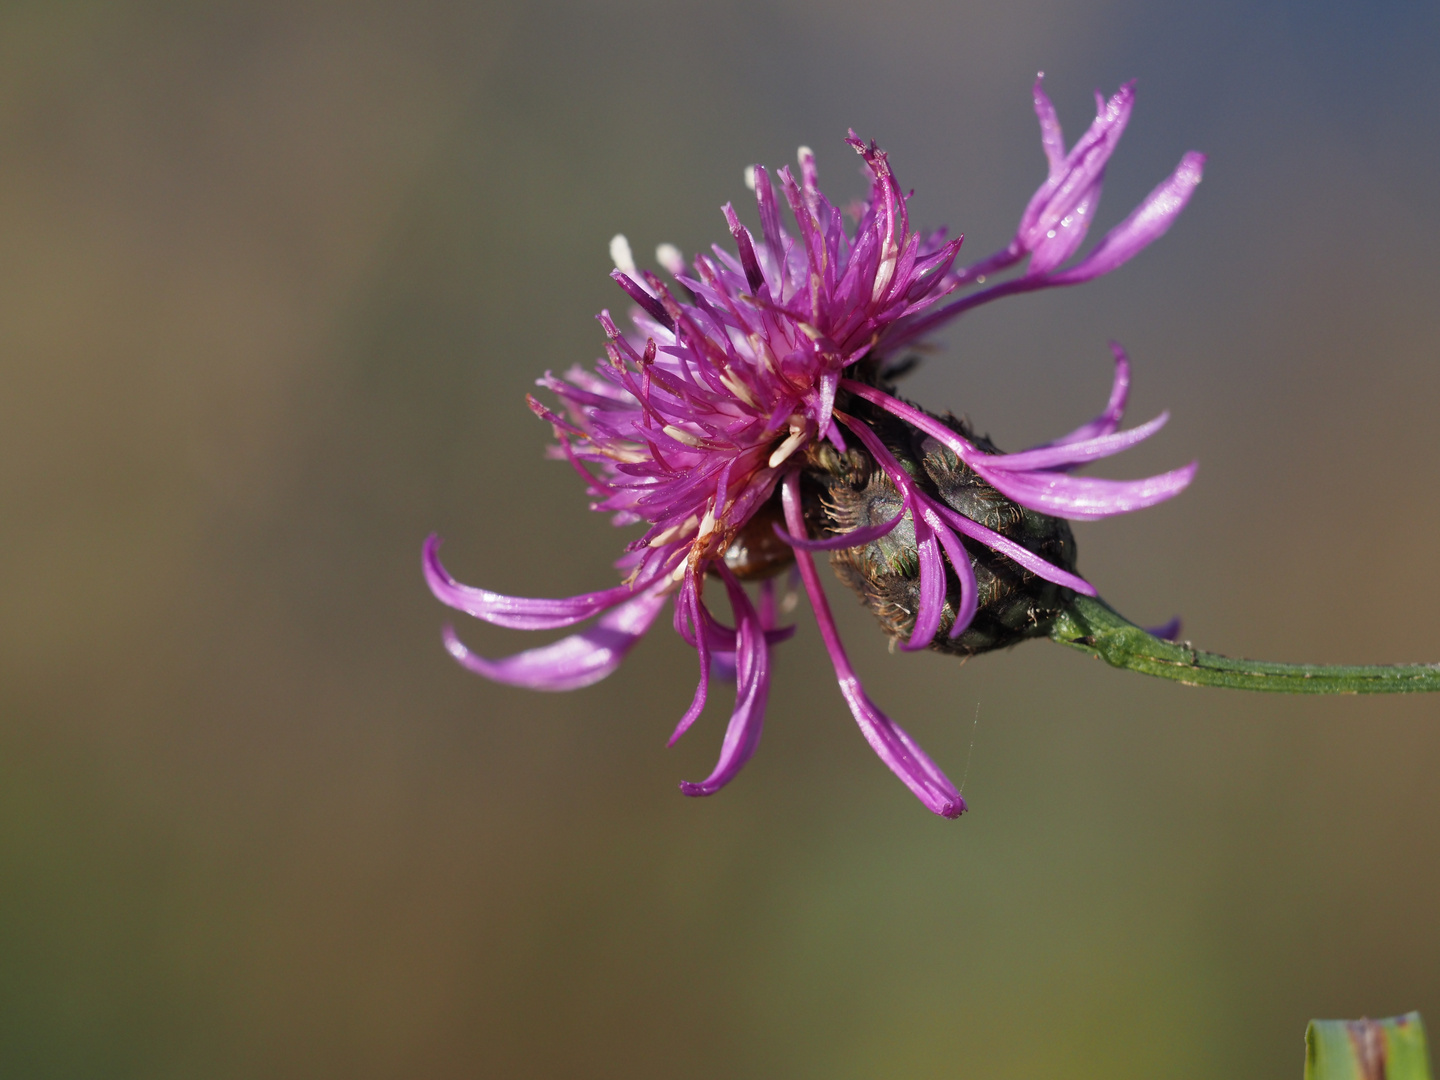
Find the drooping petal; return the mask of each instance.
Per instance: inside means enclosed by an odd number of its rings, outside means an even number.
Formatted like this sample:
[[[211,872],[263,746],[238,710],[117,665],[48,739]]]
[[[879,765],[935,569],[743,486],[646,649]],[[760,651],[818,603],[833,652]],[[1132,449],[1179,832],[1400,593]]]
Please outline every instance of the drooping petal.
[[[1141,480],[1123,481],[1072,476],[1054,472],[1014,473],[975,466],[977,471],[997,490],[1022,506],[1055,516],[1075,520],[1094,520],[1142,509],[1174,497],[1189,485],[1198,467],[1197,461],[1180,468]]]
[[[556,642],[498,660],[491,660],[473,653],[459,639],[452,627],[445,627],[444,640],[447,650],[463,667],[500,683],[536,690],[565,691],[588,686],[605,678],[618,667],[628,652],[648,630],[666,599],[662,592],[653,589],[608,611],[594,626]]]
[[[716,565],[725,583],[734,612],[738,630],[736,654],[736,704],[726,731],[716,768],[703,782],[681,782],[681,791],[688,796],[705,796],[715,793],[735,776],[752,755],[760,740],[769,686],[769,649],[759,617],[743,588],[724,564]]]
[[[928,648],[937,633],[945,602],[946,578],[939,542],[924,514],[918,512],[913,515],[919,568],[919,594],[914,624],[910,638],[899,646],[902,650],[913,651]]]
[[[1055,516],[1078,520],[1090,520],[1141,509],[1175,496],[1189,484],[1199,464],[1193,462],[1181,468],[1142,480],[1122,481],[1070,476],[1059,471],[1010,471],[997,464],[1005,455],[987,455],[946,425],[927,414],[878,390],[848,379],[842,381],[842,388],[888,411],[945,445],[999,492],[1022,506]]]
[[[710,646],[705,617],[706,613],[700,594],[703,578],[698,578],[692,570],[688,569],[676,602],[677,625],[687,619],[692,630],[699,661],[699,678],[690,706],[677,724],[668,741],[668,746],[674,746],[693,724],[702,712],[707,701],[711,666]]]
[[[808,552],[796,550],[796,562],[814,611],[817,623],[836,672],[839,687],[866,740],[881,759],[928,809],[946,818],[956,818],[966,809],[963,797],[940,769],[908,735],[873,704],[851,666],[838,634],[818,573]],[[787,526],[792,535],[803,536],[806,530],[801,505],[798,476],[792,473],[786,477],[782,489],[782,498]]]
[[[572,625],[634,597],[643,585],[622,585],[609,589],[567,598],[545,599],[514,597],[459,583],[450,576],[438,559],[440,537],[432,534],[424,544],[423,563],[425,578],[432,592],[442,603],[493,624],[513,629],[530,630],[554,629]]]
[[[1002,554],[1037,576],[1090,596],[1098,595],[1093,586],[1082,578],[1050,563],[1023,546],[993,530],[940,503],[933,503],[935,509],[960,532]]]
[[[973,567],[968,553],[940,515],[941,505],[926,497],[921,505],[921,515],[942,545],[960,583],[960,603],[948,636],[952,638],[958,637],[971,624],[978,609],[978,588]]]

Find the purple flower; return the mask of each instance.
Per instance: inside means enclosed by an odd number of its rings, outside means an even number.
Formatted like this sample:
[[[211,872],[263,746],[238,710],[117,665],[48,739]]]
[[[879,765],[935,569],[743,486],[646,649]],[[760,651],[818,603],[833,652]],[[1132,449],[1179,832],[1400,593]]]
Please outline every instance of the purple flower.
[[[667,244],[656,254],[679,288],[635,268],[623,236],[612,243],[616,281],[634,303],[629,334],[602,311],[606,359],[538,382],[560,400],[558,409],[528,399],[557,435],[555,454],[574,465],[594,502],[616,525],[645,527],[616,564],[624,580],[613,588],[563,599],[519,599],[460,584],[442,567],[433,535],[424,546],[425,577],[439,600],[474,617],[514,629],[554,629],[600,616],[592,626],[562,640],[495,661],[475,655],[447,627],[445,645],[461,665],[497,681],[539,690],[570,690],[611,674],[669,601],[676,631],[698,652],[699,684],[671,739],[678,739],[702,713],[713,673],[734,677],[735,704],[714,772],[702,781],[680,785],[687,795],[709,795],[725,785],[752,755],[760,738],[770,680],[770,648],[794,631],[778,625],[774,582],[763,579],[753,600],[740,577],[761,563],[796,564],[847,703],[871,747],[929,809],[949,818],[962,813],[965,801],[937,765],[867,697],[846,656],[809,552],[871,543],[909,521],[918,555],[920,600],[907,648],[925,648],[939,633],[947,588],[946,562],[958,579],[960,601],[948,635],[959,636],[976,615],[976,579],[962,538],[989,547],[1046,581],[1094,596],[1086,581],[928,494],[847,402],[867,403],[938,441],[996,491],[1023,507],[1061,518],[1092,519],[1149,506],[1185,488],[1194,465],[1138,482],[1074,477],[1069,470],[1125,449],[1159,429],[1166,416],[1127,432],[1117,431],[1128,387],[1129,365],[1117,345],[1115,389],[1101,417],[1055,442],[1017,454],[996,454],[855,374],[860,360],[879,361],[975,304],[1012,292],[1082,281],[1111,271],[1165,231],[1199,180],[1200,156],[1188,154],[1177,172],[1073,268],[1059,269],[1076,252],[1097,203],[1106,162],[1128,118],[1133,95],[1128,84],[1103,106],[1089,132],[1065,155],[1054,111],[1036,83],[1035,95],[1050,169],[1007,249],[967,269],[954,268],[961,239],[914,231],[885,153],[851,134],[847,140],[867,166],[871,190],[848,230],[845,215],[819,190],[813,155],[802,147],[797,178],[788,167],[778,171],[779,194],[763,166],[753,172],[761,234],[755,238],[728,204],[723,208],[735,251],[716,246],[687,262]],[[813,538],[806,523],[799,480],[806,464],[825,442],[843,454],[854,440],[884,472],[903,501],[891,520],[836,536]],[[1029,266],[1015,281],[955,299],[956,293],[1028,258]],[[733,626],[713,615],[703,593],[713,575],[726,592]],[[794,222],[793,232],[782,223],[781,199]]]

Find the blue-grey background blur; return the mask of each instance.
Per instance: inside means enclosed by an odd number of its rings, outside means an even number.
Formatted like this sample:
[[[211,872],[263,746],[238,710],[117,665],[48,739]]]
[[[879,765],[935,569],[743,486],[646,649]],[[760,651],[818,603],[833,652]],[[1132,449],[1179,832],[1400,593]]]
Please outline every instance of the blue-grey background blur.
[[[827,191],[861,193],[847,125],[889,149],[919,222],[951,224],[974,258],[1004,243],[1043,168],[1028,86],[1041,67],[1072,139],[1091,117],[1091,90],[1139,77],[1139,105],[1107,183],[1100,224],[1114,223],[1192,147],[1211,153],[1207,179],[1170,235],[1118,274],[1082,289],[1002,302],[957,324],[906,392],[934,409],[963,411],[1013,450],[1092,417],[1109,389],[1111,336],[1132,350],[1135,421],[1173,408],[1169,429],[1107,470],[1131,477],[1201,459],[1194,488],[1164,508],[1079,529],[1083,570],[1122,611],[1155,623],[1182,612],[1190,636],[1214,650],[1278,659],[1367,662],[1439,659],[1440,352],[1435,331],[1440,15],[1435,3],[1092,2],[672,4],[635,3],[9,3],[0,21],[0,1074],[30,1077],[1265,1077],[1298,1075],[1306,1018],[1440,1010],[1440,704],[1435,699],[1285,699],[1190,689],[1113,671],[1044,642],[970,662],[889,654],[866,613],[836,589],[841,628],[871,692],[964,786],[973,810],[957,823],[931,817],[868,751],[845,710],[807,611],[779,657],[764,744],[740,778],[715,799],[685,800],[675,783],[709,771],[729,704],[721,699],[678,749],[664,743],[694,684],[694,658],[662,624],[608,683],[564,696],[511,691],[462,673],[439,646],[444,612],[420,581],[420,541],[436,529],[458,577],[507,591],[556,596],[607,586],[623,537],[595,514],[522,400],[537,374],[599,354],[598,308],[625,306],[608,278],[607,240],[623,230],[644,260],[660,240],[694,249],[724,235],[720,203],[745,200],[741,168],[815,146]],[[525,635],[465,624],[466,640],[493,655],[536,643]]]

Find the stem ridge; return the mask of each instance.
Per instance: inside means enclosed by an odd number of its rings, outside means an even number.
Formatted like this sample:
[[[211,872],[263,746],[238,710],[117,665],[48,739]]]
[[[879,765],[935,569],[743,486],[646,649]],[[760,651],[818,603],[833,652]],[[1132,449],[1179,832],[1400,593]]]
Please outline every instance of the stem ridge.
[[[1284,693],[1341,694],[1440,692],[1440,664],[1360,665],[1317,665],[1280,663],[1235,659],[1193,648],[1188,642],[1178,643],[1157,638],[1117,613],[1102,600],[1077,594],[1051,626],[1051,639],[1095,656],[1114,666],[1187,684]]]

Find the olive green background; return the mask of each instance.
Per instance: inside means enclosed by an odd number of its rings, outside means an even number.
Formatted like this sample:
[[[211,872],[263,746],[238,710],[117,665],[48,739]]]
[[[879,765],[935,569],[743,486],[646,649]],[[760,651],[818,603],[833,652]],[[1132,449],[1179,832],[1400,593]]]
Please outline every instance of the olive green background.
[[[844,708],[807,610],[778,656],[765,742],[743,774],[717,798],[685,800],[675,784],[709,772],[729,705],[724,693],[678,749],[664,744],[694,685],[694,657],[662,623],[607,683],[563,696],[499,688],[456,668],[438,642],[446,618],[419,577],[420,541],[435,529],[457,577],[504,591],[556,596],[608,586],[623,537],[595,514],[522,400],[537,374],[598,355],[597,309],[625,307],[608,278],[607,239],[624,230],[642,259],[661,240],[692,250],[725,235],[718,205],[743,198],[746,162],[784,163],[806,142],[836,198],[862,192],[845,128],[881,140],[924,222],[965,231],[971,259],[1002,245],[1044,170],[1028,88],[1041,67],[1072,139],[1091,117],[1090,90],[1139,77],[1139,105],[1108,180],[1099,223],[1117,220],[1192,147],[1211,153],[1206,182],[1169,236],[1117,274],[1084,288],[1001,302],[958,323],[906,392],[931,408],[965,412],[1010,450],[1056,435],[1095,415],[1109,390],[1108,338],[1123,341],[1136,364],[1132,420],[1173,409],[1166,432],[1100,471],[1135,477],[1200,458],[1193,489],[1163,508],[1078,529],[1082,569],[1125,614],[1150,623],[1181,613],[1196,643],[1231,654],[1322,662],[1440,661],[1440,350],[1437,346],[1440,9],[1430,3],[1095,2],[674,4],[15,3],[0,12],[0,1075],[21,1077],[1250,1078],[1300,1075],[1307,1018],[1440,1011],[1440,700],[1274,698],[1190,689],[1113,671],[1044,642],[971,662],[893,654],[852,599],[834,592],[845,639],[871,693],[959,780],[973,810],[957,823],[931,817],[869,752]],[[466,640],[495,655],[543,638],[464,624]]]

